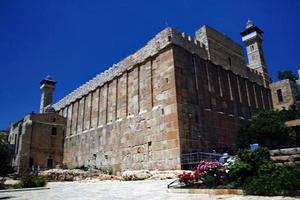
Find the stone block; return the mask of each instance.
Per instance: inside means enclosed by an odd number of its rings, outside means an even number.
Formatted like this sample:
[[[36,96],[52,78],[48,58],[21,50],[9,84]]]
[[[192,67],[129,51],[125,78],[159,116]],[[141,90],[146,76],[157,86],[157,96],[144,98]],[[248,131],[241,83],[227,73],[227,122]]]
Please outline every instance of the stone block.
[[[280,150],[270,150],[270,155],[273,156],[277,156],[281,155],[281,154]]]
[[[292,161],[300,161],[300,154],[294,154],[296,155],[291,155]]]
[[[292,155],[297,153],[297,148],[287,148],[285,149],[280,149],[280,153],[283,155]]]
[[[271,157],[271,159],[275,162],[289,162],[290,158],[290,156],[274,156],[276,157]]]

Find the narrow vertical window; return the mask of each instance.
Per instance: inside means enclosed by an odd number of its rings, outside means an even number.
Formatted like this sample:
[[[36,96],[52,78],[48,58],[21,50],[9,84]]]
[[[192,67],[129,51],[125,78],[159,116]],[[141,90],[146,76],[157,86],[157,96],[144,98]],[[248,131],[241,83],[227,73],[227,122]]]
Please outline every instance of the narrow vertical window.
[[[51,135],[56,136],[57,134],[57,128],[56,127],[52,127],[51,130]]]
[[[232,64],[232,62],[231,57],[228,57],[228,63],[230,67]]]
[[[280,89],[276,90],[278,101],[279,102],[283,102],[283,98],[282,91],[283,90]]]
[[[47,161],[47,168],[52,168],[53,166],[53,159],[49,158]]]

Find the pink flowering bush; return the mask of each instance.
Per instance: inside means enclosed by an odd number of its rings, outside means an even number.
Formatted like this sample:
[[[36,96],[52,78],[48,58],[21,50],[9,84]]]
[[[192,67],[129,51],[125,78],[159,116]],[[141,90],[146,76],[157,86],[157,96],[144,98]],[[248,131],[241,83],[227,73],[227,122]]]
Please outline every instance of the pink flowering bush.
[[[183,172],[183,173],[179,175],[179,181],[182,182],[186,183],[186,185],[190,185],[193,185],[196,181],[197,183],[201,182],[203,186],[208,187],[214,187],[220,185],[224,185],[226,182],[226,175],[225,166],[221,163],[217,161],[201,161],[193,170],[193,171],[189,173]],[[187,179],[188,180],[188,184],[187,183]]]
[[[195,179],[194,175],[190,172],[183,172],[183,173],[179,175],[179,181],[185,183],[185,185],[190,186],[194,184],[195,180]]]
[[[195,176],[197,176],[196,180],[201,180],[205,186],[210,187],[219,186],[217,185],[222,185],[225,183],[226,173],[225,168],[223,164],[217,161],[201,161],[198,165],[193,172],[194,172]]]

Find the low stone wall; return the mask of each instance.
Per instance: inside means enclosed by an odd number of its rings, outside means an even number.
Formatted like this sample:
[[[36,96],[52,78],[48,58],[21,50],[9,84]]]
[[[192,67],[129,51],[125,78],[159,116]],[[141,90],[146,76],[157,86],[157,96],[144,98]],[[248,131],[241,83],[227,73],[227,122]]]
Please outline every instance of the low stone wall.
[[[171,179],[175,179],[179,177],[177,176],[183,172],[183,170],[167,170],[163,171],[155,170],[149,171],[151,170],[134,170],[132,171],[124,171],[122,174],[122,176],[123,180],[127,181],[134,180],[144,180],[148,179],[153,180],[160,180]]]
[[[271,158],[277,165],[281,165],[285,164],[290,165],[296,166],[295,165],[300,167],[300,147],[296,147],[294,148],[290,148],[280,149],[270,150]]]
[[[39,172],[39,175],[46,178],[49,181],[78,181],[91,179],[104,180],[122,180],[122,178],[121,177],[112,175],[106,174],[99,170],[88,170],[86,171],[78,169],[52,169],[48,170]]]
[[[140,170],[124,171],[121,176],[117,176],[106,174],[99,170],[95,170],[91,169],[86,171],[79,169],[49,169],[51,170],[41,171],[40,170],[39,175],[46,178],[49,181],[77,181],[93,179],[94,180],[123,180],[127,181],[142,180],[156,180],[175,179],[179,177],[177,176],[183,172],[183,170],[167,170],[163,171],[155,170],[149,171],[151,170]]]

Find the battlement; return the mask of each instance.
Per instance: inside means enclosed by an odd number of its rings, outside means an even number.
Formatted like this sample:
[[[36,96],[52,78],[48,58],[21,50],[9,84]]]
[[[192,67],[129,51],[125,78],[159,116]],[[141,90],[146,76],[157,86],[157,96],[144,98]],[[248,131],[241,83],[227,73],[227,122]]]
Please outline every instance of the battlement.
[[[154,56],[167,47],[172,44],[182,47],[188,51],[198,55],[203,59],[206,60],[208,59],[208,54],[206,46],[201,42],[197,40],[183,32],[179,32],[172,28],[168,27],[160,32],[143,47],[134,53],[130,55],[116,64],[113,64],[110,68],[99,74],[79,87],[56,103],[52,106],[57,110],[59,110],[69,104],[86,95],[91,91],[92,91],[117,77],[122,75],[126,71],[139,64],[144,62],[148,58]],[[241,75],[242,77],[249,78],[251,81],[256,82],[261,85],[263,85],[263,80],[260,74],[256,73],[258,72],[247,67],[242,67],[240,70],[238,66],[238,70],[234,70],[230,69],[233,73]]]
[[[174,44],[182,47],[201,56],[203,59],[207,59],[207,55],[204,47],[199,41],[195,40],[190,36],[186,35],[185,33],[181,33],[171,28],[166,28],[158,34],[152,39],[142,48],[137,51],[131,55],[127,57],[103,72],[99,74],[66,96],[55,104],[53,106],[56,110],[60,109],[80,98],[85,95],[94,90],[98,87],[113,79],[115,77],[119,76],[127,70],[129,70],[134,66],[141,63],[149,57],[155,56],[157,53],[171,44]]]

